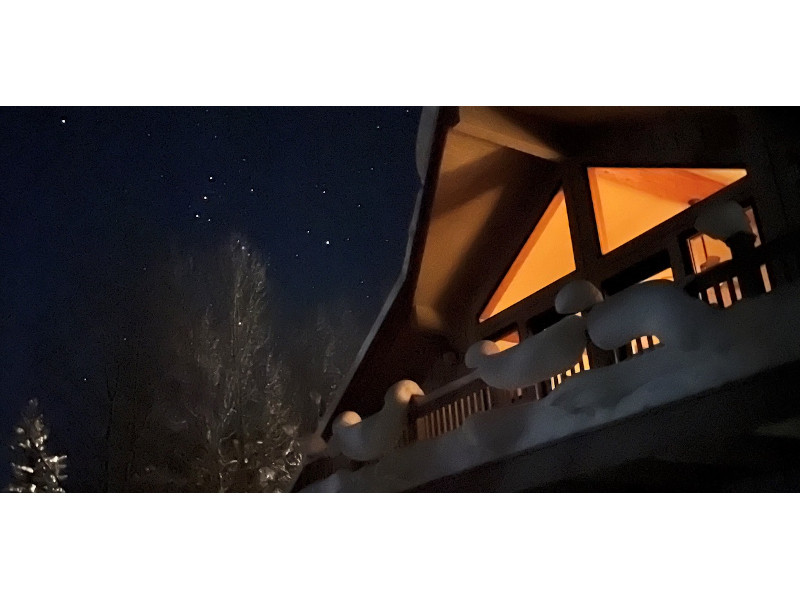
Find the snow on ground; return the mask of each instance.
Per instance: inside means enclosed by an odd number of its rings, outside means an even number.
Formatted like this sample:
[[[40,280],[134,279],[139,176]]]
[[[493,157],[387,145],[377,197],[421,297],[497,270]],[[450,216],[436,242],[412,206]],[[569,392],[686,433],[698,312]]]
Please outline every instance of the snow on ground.
[[[688,296],[669,283],[651,282],[632,287],[594,306],[583,320],[593,341],[602,348],[615,348],[640,335],[657,335],[663,346],[613,366],[584,371],[570,378],[542,401],[515,405],[469,416],[461,428],[431,440],[419,441],[407,447],[393,450],[376,462],[353,472],[342,470],[308,487],[303,491],[400,491],[537,446],[671,402],[800,358],[800,284],[787,285],[761,297],[741,301],[727,310],[718,310]],[[508,388],[540,372],[533,352],[526,355],[531,361],[529,372],[520,368],[519,355],[511,350],[479,358],[492,360],[491,372],[501,373],[504,354],[511,374],[503,382]],[[537,348],[546,352],[544,343]]]

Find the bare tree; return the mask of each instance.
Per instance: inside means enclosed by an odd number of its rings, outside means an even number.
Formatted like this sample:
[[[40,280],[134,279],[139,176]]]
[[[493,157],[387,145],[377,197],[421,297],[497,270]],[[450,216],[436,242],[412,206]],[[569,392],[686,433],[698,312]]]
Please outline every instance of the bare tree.
[[[271,336],[267,295],[266,267],[259,254],[240,235],[232,239],[220,261],[212,262],[210,273],[190,260],[190,270],[203,289],[184,281],[206,304],[185,330],[179,327],[175,346],[178,357],[168,378],[170,382],[157,399],[139,445],[151,457],[138,477],[141,481],[160,482],[161,489],[186,489],[225,492],[234,491],[280,491],[286,487],[301,458],[296,440],[297,428],[290,405],[285,400],[285,379]]]
[[[293,339],[293,363],[291,387],[291,395],[302,409],[302,429],[304,433],[314,432],[320,417],[337,395],[342,382],[354,360],[363,334],[356,318],[342,299],[332,304],[320,304],[304,323],[297,327],[300,331],[295,333]]]

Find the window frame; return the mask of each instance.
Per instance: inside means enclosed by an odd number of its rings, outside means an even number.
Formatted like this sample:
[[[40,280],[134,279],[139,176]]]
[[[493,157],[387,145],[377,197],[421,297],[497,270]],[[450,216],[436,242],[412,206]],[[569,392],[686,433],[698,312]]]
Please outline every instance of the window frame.
[[[550,195],[551,199],[563,188],[575,264],[575,270],[482,322],[479,318],[526,243],[533,230],[529,231],[478,308],[473,317],[474,339],[486,339],[497,332],[512,326],[518,327],[521,342],[530,334],[528,322],[552,308],[557,292],[571,279],[587,279],[602,289],[604,282],[658,255],[667,254],[675,281],[682,281],[691,271],[691,259],[687,256],[685,239],[695,231],[694,224],[700,209],[712,203],[733,200],[753,207],[762,238],[766,237],[758,216],[761,211],[752,191],[752,175],[749,166],[741,164],[715,164],[711,161],[698,164],[654,164],[642,161],[635,165],[598,161],[567,161],[563,163]],[[745,176],[607,253],[601,253],[598,229],[587,169],[591,168],[695,168],[746,169]],[[550,203],[543,206],[537,225]]]

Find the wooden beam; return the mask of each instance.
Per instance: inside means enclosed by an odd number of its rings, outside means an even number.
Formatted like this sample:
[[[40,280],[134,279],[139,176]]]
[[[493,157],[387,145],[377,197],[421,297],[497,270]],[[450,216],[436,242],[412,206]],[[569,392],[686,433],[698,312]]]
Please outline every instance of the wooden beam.
[[[498,145],[510,148],[548,160],[558,160],[562,158],[561,153],[546,142],[533,131],[519,124],[518,119],[513,119],[500,108],[492,107],[459,107],[459,121],[455,129],[474,137],[492,142]]]

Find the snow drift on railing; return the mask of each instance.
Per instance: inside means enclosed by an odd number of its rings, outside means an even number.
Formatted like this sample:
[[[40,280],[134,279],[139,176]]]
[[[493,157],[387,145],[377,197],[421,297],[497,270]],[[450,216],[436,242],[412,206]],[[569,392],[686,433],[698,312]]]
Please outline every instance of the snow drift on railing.
[[[703,210],[698,216],[695,223],[695,227],[698,231],[721,241],[727,240],[740,233],[748,234],[752,233],[746,214],[740,205],[732,200],[721,203],[705,206]]]
[[[466,366],[475,369],[482,380],[492,387],[510,389],[530,386],[549,378],[554,375],[572,368],[579,361],[586,346],[585,325],[583,317],[570,315],[535,336],[530,337],[513,347],[501,352],[495,343],[490,341],[480,342],[470,347],[465,358]]]
[[[362,421],[357,413],[350,411],[342,412],[332,424],[332,436],[326,451],[327,456],[335,456],[340,453],[353,460],[367,461],[379,458],[394,447],[400,439],[405,425],[409,402],[413,396],[423,396],[423,391],[414,381],[403,380],[393,385],[385,394],[383,409]]]

